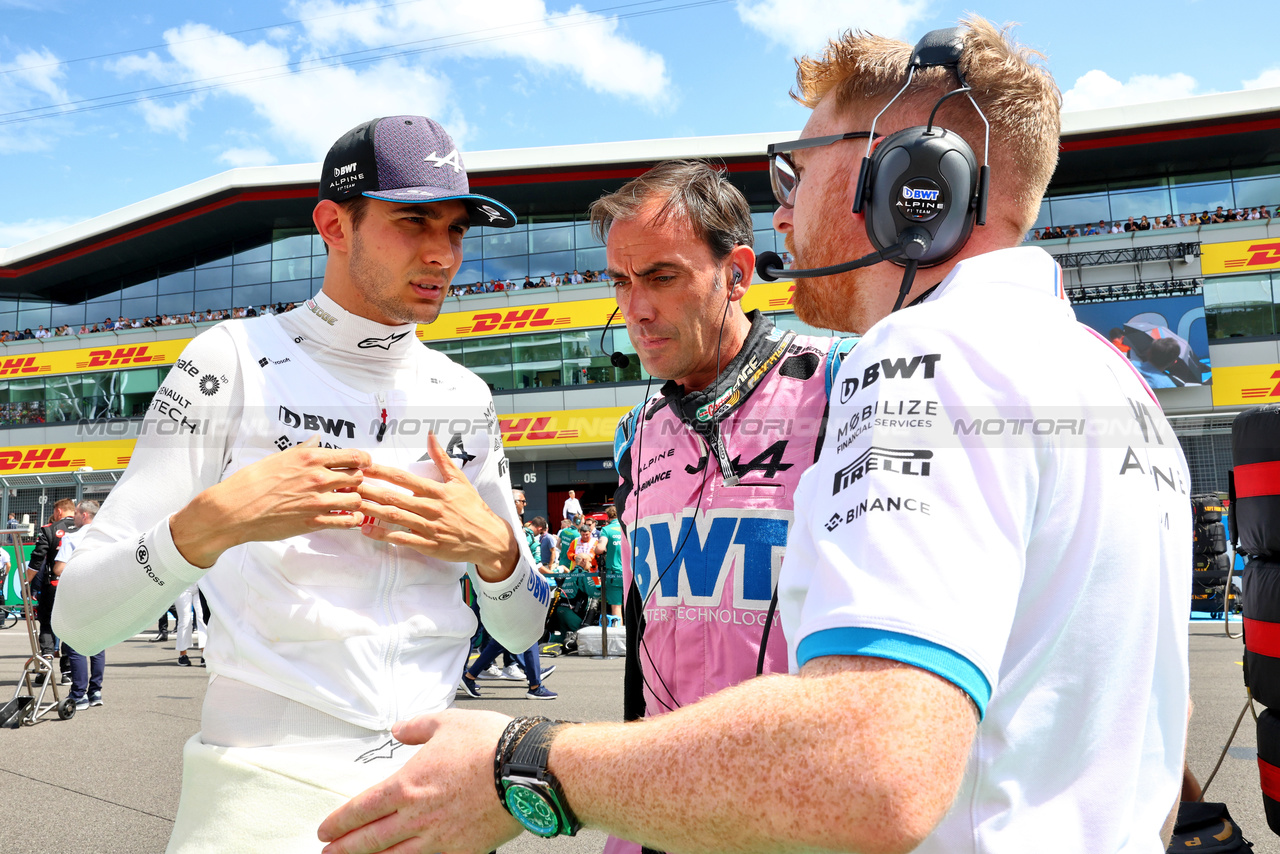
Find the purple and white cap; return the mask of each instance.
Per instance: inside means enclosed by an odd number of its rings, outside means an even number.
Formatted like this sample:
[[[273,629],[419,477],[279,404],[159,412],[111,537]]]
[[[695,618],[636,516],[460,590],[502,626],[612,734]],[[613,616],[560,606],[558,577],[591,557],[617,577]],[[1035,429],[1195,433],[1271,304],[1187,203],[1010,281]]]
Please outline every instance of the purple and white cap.
[[[347,132],[334,143],[325,158],[319,188],[319,199],[340,202],[359,195],[391,202],[426,202],[460,200],[467,206],[472,224],[507,229],[517,223],[515,214],[503,204],[489,197],[471,193],[461,154],[447,132],[435,121],[423,116],[394,116],[370,120]]]

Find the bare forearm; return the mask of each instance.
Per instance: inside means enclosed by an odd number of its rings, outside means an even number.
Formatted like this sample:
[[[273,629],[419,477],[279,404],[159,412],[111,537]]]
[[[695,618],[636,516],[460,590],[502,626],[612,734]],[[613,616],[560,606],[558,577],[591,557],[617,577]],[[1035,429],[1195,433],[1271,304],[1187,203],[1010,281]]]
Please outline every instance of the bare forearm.
[[[908,851],[929,833],[949,806],[961,778],[977,718],[970,703],[956,688],[925,672],[870,659],[840,659],[866,663],[864,670],[830,672],[811,667],[803,677],[760,677],[665,716],[638,723],[576,727],[560,732],[551,751],[551,768],[564,784],[568,800],[583,822],[663,850],[687,852]],[[958,730],[939,738],[937,717],[959,724]]]

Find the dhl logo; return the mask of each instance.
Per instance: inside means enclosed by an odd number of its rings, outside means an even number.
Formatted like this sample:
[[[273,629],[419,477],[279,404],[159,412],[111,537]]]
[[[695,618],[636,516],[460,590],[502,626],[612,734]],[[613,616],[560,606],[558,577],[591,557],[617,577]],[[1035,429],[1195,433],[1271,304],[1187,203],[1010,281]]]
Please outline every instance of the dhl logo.
[[[146,345],[129,347],[118,347],[113,349],[91,350],[89,354],[89,360],[85,362],[76,362],[78,369],[138,364],[148,364],[155,361],[163,361],[165,357],[161,355],[148,355]]]
[[[548,317],[551,308],[544,307],[536,309],[512,309],[505,312],[479,312],[471,315],[469,325],[464,324],[457,327],[458,334],[469,334],[518,330],[528,328],[536,329],[567,325],[571,322],[571,317]]]
[[[51,370],[51,364],[36,364],[36,356],[8,358],[0,362],[0,377],[47,372]]]
[[[770,310],[792,307],[795,289],[795,285],[793,282],[788,288],[785,297],[768,298],[767,302]]]
[[[1245,388],[1241,389],[1241,397],[1253,399],[1275,397],[1280,397],[1280,382],[1273,387],[1267,386],[1261,387]],[[1276,371],[1271,375],[1271,379],[1280,380],[1280,371]]]
[[[504,442],[517,442],[522,440],[535,441],[576,438],[579,434],[579,430],[548,430],[552,417],[518,418],[500,419],[499,424]]]
[[[85,459],[67,459],[63,457],[70,450],[66,447],[47,448],[32,448],[24,452],[16,450],[0,451],[0,471],[11,471],[80,468],[85,464]]]
[[[1251,244],[1245,251],[1249,257],[1224,259],[1222,263],[1223,267],[1229,269],[1246,269],[1256,267],[1269,267],[1280,263],[1280,241],[1271,241],[1273,242]]]

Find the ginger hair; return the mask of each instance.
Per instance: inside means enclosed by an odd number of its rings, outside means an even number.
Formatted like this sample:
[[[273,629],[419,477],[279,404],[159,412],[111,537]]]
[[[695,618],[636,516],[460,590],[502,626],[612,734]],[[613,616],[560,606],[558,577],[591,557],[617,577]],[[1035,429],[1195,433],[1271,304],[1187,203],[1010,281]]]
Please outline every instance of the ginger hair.
[[[1023,234],[1032,227],[1057,162],[1060,129],[1061,93],[1049,72],[1041,63],[1043,55],[1012,40],[1009,25],[1000,28],[975,15],[961,22],[966,29],[960,69],[990,125],[991,198],[1004,203],[990,205],[990,213]],[[790,93],[794,100],[812,109],[825,99],[832,98],[838,111],[869,110],[867,122],[904,84],[912,46],[899,41],[851,29],[829,43],[820,56],[797,58],[796,88]],[[881,120],[892,122],[904,114],[911,120],[893,127],[922,123],[939,97],[959,85],[949,69],[931,68],[916,72],[912,86]],[[938,112],[937,123],[962,135],[982,163],[985,126],[970,102],[962,95],[949,99]]]

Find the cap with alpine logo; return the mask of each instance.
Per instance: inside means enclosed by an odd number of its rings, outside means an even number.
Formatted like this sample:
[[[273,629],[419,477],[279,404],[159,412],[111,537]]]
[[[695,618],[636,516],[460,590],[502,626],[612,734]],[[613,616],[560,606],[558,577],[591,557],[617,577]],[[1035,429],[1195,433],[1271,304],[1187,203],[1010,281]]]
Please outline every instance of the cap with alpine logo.
[[[359,195],[386,201],[408,203],[459,200],[467,206],[472,224],[502,228],[514,227],[516,215],[503,204],[489,197],[471,193],[466,172],[458,149],[445,129],[433,120],[422,116],[394,116],[370,120],[350,130],[337,140],[326,155],[320,180],[319,199],[341,202]]]

